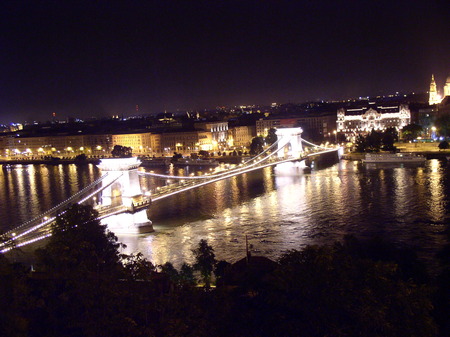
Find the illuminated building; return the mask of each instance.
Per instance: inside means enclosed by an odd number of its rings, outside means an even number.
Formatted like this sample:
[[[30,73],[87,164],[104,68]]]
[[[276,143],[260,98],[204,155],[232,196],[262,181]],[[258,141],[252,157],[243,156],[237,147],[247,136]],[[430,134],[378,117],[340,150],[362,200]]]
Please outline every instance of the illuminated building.
[[[444,87],[444,97],[450,96],[450,76],[448,76]]]
[[[441,97],[438,92],[436,82],[434,78],[434,75],[432,75],[430,86],[429,95],[429,104],[432,105],[441,103],[441,102],[445,97],[450,96],[450,76],[447,77],[446,82],[444,86],[443,97]]]
[[[37,136],[31,136],[9,135],[3,138],[2,145],[2,153],[8,153],[9,156],[25,156],[30,157],[49,156],[73,157],[79,154],[85,154],[88,156],[102,156],[109,155],[112,149],[111,145],[111,135],[105,134],[97,135],[59,135]]]
[[[132,153],[135,155],[143,155],[150,154],[151,150],[151,135],[150,131],[145,133],[119,134],[112,134],[112,148],[116,145],[124,146],[132,148]]]
[[[180,131],[174,132],[167,132],[159,134],[160,148],[155,148],[155,152],[164,156],[172,156],[174,152],[180,153],[183,155],[188,155],[194,153],[196,153],[201,150],[210,151],[214,150],[214,144],[216,144],[212,138],[212,133],[207,131],[201,131],[197,130],[193,131]]]
[[[207,131],[211,133],[213,148],[210,150],[220,150],[222,147],[225,148],[227,147],[228,133],[228,122],[202,122],[198,123],[195,123],[194,126],[197,129]]]
[[[430,86],[429,95],[429,104],[431,105],[438,104],[441,102],[441,98],[439,95],[437,91],[437,86],[434,77],[434,75],[432,75]]]
[[[381,131],[389,128],[393,128],[400,130],[406,125],[410,123],[411,115],[408,105],[389,106],[375,105],[375,102],[369,102],[368,105],[355,108],[340,108],[337,112],[337,132],[345,135],[348,140],[354,140],[357,135],[367,135],[370,131],[375,130]]]
[[[229,128],[228,133],[228,145],[237,148],[246,147],[250,146],[252,140],[256,135],[255,126],[237,126]]]

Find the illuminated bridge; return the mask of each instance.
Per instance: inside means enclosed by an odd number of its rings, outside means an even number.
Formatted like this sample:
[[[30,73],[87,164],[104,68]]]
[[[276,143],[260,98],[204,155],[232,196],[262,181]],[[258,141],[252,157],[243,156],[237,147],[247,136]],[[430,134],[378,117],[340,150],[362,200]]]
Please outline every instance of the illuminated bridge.
[[[272,145],[259,154],[237,165],[227,168],[223,167],[217,168],[214,172],[201,175],[178,176],[158,174],[137,170],[141,162],[136,158],[125,158],[103,159],[98,167],[104,172],[102,176],[66,200],[40,215],[3,234],[0,244],[0,252],[5,252],[15,247],[20,247],[51,236],[51,224],[74,203],[82,204],[87,203],[93,204],[99,215],[98,219],[108,226],[111,231],[118,233],[136,233],[152,231],[152,224],[147,215],[147,210],[153,202],[193,189],[225,179],[267,167],[289,162],[300,161],[328,154],[340,156],[342,148],[329,148],[313,144],[301,138],[302,128],[285,128],[277,130],[278,140]],[[144,175],[156,179],[164,181],[163,186],[155,186],[148,190],[143,189],[140,184],[139,175]]]

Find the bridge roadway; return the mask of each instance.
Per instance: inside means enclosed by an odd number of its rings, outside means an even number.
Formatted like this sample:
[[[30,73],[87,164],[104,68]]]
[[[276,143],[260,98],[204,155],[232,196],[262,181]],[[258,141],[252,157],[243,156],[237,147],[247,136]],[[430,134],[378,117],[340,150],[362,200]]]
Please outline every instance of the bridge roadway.
[[[179,177],[179,182],[156,188],[151,190],[149,195],[144,195],[136,200],[129,206],[122,205],[114,206],[105,206],[99,205],[95,207],[99,214],[98,219],[103,219],[113,215],[127,212],[132,213],[148,208],[152,202],[164,199],[170,196],[235,176],[267,167],[289,162],[306,160],[306,158],[324,153],[336,151],[338,149],[327,149],[317,152],[305,153],[299,157],[278,158],[277,156],[267,156],[250,164],[251,160],[237,168],[221,171],[215,174],[202,176],[195,180],[190,177]],[[59,205],[20,226],[13,229],[7,232],[1,236],[0,247],[0,253],[3,253],[15,247],[20,247],[42,239],[51,236],[51,226],[56,219],[57,214],[63,213],[62,210],[66,208],[78,198],[78,203],[82,203],[90,199],[95,195],[116,181],[120,177],[114,177],[103,187],[92,192],[93,188],[106,178],[108,174],[106,174],[81,191]]]

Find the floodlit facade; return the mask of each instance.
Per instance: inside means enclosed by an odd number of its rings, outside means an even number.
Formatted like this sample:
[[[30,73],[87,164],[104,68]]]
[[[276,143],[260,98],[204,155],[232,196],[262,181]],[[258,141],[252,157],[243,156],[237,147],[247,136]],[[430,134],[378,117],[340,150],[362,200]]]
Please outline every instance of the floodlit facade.
[[[147,155],[151,154],[152,150],[151,143],[151,132],[145,133],[121,134],[112,134],[112,148],[116,145],[124,146],[132,148],[133,155]]]
[[[212,137],[212,133],[207,131],[181,131],[177,132],[168,132],[160,134],[160,148],[154,150],[157,150],[159,155],[166,156],[172,156],[175,152],[180,153],[183,155],[189,155],[193,153],[196,153],[201,150],[210,151],[214,150],[214,143]]]
[[[8,157],[19,156],[37,157],[42,156],[50,156],[73,157],[80,154],[85,154],[88,156],[103,156],[108,155],[111,151],[111,135],[58,135],[29,137],[21,137],[16,135],[3,137],[1,154]]]
[[[228,122],[201,122],[199,123],[195,123],[194,125],[196,129],[203,130],[210,133],[212,140],[212,148],[209,150],[220,150],[227,147],[228,135]]]
[[[388,128],[393,128],[400,130],[406,125],[410,123],[411,115],[410,111],[407,105],[391,106],[376,106],[375,103],[369,103],[368,106],[350,109],[341,108],[337,112],[337,132],[345,135],[348,140],[354,140],[359,135],[365,135],[374,130],[382,131]]]
[[[256,135],[256,130],[254,126],[235,126],[228,129],[228,143],[229,147],[240,148],[249,147],[253,139]]]

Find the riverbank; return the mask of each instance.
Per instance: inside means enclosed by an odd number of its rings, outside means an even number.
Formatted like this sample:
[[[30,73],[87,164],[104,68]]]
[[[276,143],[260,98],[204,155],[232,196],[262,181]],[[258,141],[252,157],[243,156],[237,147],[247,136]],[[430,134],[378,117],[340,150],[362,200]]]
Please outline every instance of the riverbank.
[[[99,164],[101,159],[93,158],[89,158],[84,160],[68,159],[58,159],[54,158],[52,159],[16,159],[0,160],[0,165],[8,166],[9,165],[13,165],[44,164],[49,165],[70,164]]]
[[[444,150],[440,150],[438,147],[439,143],[435,142],[431,143],[398,143],[394,144],[400,152],[408,153],[412,153],[419,154],[424,156],[428,159],[433,159],[446,160],[449,155],[450,157],[450,149]],[[344,154],[342,158],[348,160],[359,160],[364,159],[365,153],[360,153],[352,152]]]

